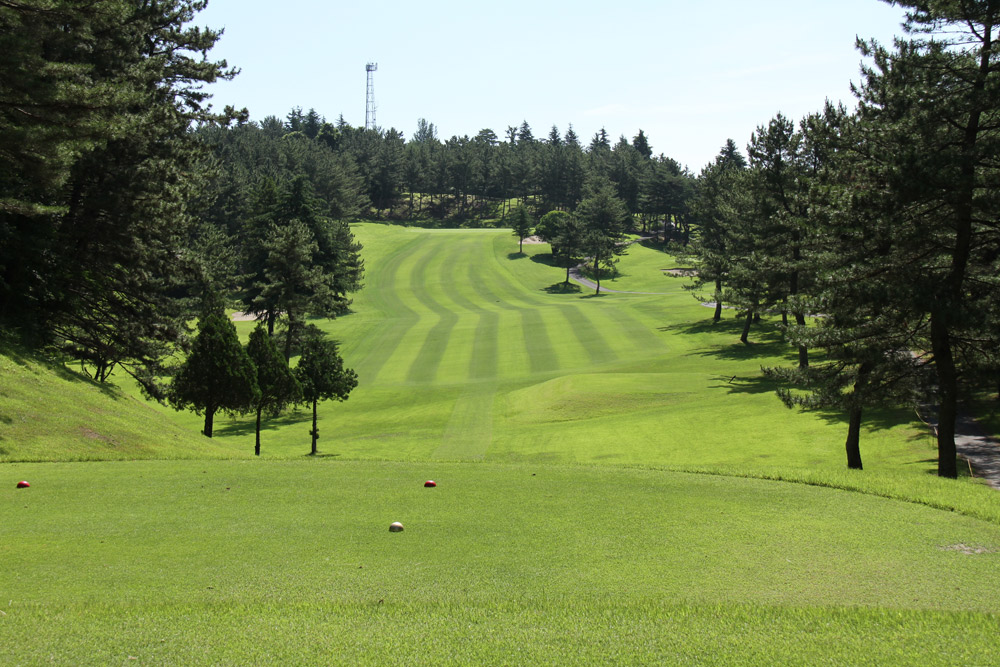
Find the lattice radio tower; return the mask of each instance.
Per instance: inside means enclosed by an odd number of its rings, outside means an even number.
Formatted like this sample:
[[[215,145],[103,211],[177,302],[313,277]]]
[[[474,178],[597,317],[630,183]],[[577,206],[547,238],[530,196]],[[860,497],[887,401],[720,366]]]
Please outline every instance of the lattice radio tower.
[[[378,64],[369,62],[366,66],[367,80],[366,103],[365,130],[376,129],[376,109],[374,95],[373,73],[377,70]]]

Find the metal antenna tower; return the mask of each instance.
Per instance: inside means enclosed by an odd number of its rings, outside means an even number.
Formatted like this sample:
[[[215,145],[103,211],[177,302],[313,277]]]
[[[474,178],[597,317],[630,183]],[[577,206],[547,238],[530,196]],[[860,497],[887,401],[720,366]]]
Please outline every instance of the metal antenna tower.
[[[367,80],[365,130],[375,129],[376,125],[376,109],[374,95],[373,73],[377,70],[378,64],[369,62],[366,66]]]

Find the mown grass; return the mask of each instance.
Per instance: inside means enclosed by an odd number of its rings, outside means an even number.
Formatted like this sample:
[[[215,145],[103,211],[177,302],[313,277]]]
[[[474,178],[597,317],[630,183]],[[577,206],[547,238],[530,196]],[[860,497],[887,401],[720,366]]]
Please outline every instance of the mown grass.
[[[717,324],[683,286],[688,279],[662,275],[674,262],[658,251],[635,245],[611,289],[664,294],[604,294],[562,287],[564,272],[549,262],[547,245],[518,245],[507,230],[421,230],[366,224],[354,227],[366,249],[367,283],[348,316],[315,323],[337,339],[361,383],[347,402],[320,405],[320,456],[309,459],[309,414],[296,410],[265,422],[262,460],[252,460],[253,424],[249,418],[217,419],[215,439],[202,438],[200,417],[141,401],[134,387],[109,388],[10,348],[0,359],[0,517],[0,657],[13,663],[103,664],[136,660],[167,664],[328,663],[355,664],[582,664],[976,664],[990,662],[999,613],[1000,511],[996,492],[974,481],[936,479],[933,438],[912,412],[887,410],[870,414],[861,440],[865,471],[845,470],[843,415],[785,410],[759,368],[792,361],[773,321],[754,328],[751,346],[737,343],[740,323],[728,318]],[[201,460],[36,464],[44,460],[194,458]],[[408,526],[402,535],[386,532],[394,519]],[[33,482],[27,491],[12,488],[23,477]],[[437,490],[420,486],[427,477],[440,481]],[[245,338],[254,324],[236,325]]]
[[[593,466],[315,461],[165,461],[88,464],[11,464],[7,471],[33,480],[32,489],[0,491],[0,552],[7,573],[0,623],[0,654],[7,662],[89,664],[128,661],[207,664],[260,662],[398,664],[522,664],[526,661],[613,664],[681,659],[720,664],[797,663],[859,664],[858,657],[903,665],[920,653],[929,664],[974,664],[990,653],[1000,606],[994,592],[1000,581],[1000,534],[996,525],[916,505],[836,490],[756,480]],[[399,519],[407,529],[389,534],[388,524]],[[427,477],[439,482],[436,489],[422,488]]]

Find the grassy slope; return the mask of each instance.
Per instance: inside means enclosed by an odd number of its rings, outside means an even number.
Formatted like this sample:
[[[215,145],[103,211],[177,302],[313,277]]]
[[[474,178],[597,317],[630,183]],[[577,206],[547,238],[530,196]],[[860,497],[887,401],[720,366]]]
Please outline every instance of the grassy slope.
[[[69,460],[155,458],[195,458],[239,455],[241,451],[230,441],[208,441],[171,415],[111,385],[102,385],[61,364],[49,362],[32,353],[25,353],[19,348],[8,346],[0,349],[0,461],[27,460]]]

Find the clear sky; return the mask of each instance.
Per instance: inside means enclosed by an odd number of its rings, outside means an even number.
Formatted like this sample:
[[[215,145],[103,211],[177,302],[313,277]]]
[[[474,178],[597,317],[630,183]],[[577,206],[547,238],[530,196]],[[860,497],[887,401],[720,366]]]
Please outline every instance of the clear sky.
[[[697,173],[730,137],[743,148],[753,130],[780,111],[794,120],[821,108],[826,98],[853,106],[849,83],[859,80],[860,55],[855,48],[855,36],[888,42],[901,32],[902,10],[877,0],[687,0],[630,0],[558,2],[546,0],[512,0],[484,3],[449,0],[331,2],[324,0],[212,0],[194,23],[226,31],[211,55],[243,70],[234,81],[213,85],[214,104],[247,107],[255,121],[271,114],[284,118],[292,107],[313,108],[333,122],[341,113],[350,125],[365,125],[366,62],[378,62],[374,81],[378,126],[400,130],[408,140],[421,117],[436,125],[441,140],[490,128],[502,137],[507,127],[527,121],[538,139],[547,136],[553,124],[564,134],[570,122],[585,144],[603,126],[613,140],[644,130],[656,154],[665,153]]]

